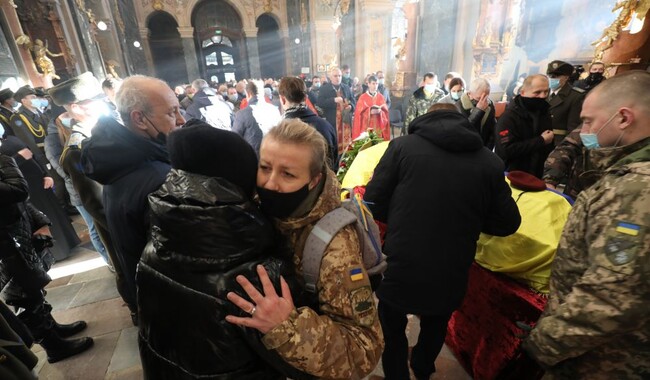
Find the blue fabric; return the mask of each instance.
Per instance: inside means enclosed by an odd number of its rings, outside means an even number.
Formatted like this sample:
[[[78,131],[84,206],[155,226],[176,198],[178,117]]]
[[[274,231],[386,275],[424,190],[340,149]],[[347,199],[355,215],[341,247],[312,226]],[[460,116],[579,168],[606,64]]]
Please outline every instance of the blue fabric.
[[[107,264],[110,264],[110,260],[107,253],[105,248],[94,225],[94,222],[91,215],[88,212],[83,206],[79,205],[80,206],[75,206],[84,220],[88,227],[91,242],[96,251],[97,251]]]

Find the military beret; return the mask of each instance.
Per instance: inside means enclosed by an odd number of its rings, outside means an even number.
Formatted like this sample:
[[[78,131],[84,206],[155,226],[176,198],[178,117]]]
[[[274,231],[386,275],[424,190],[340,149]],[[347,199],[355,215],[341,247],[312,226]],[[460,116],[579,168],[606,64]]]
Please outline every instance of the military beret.
[[[63,82],[49,89],[48,92],[55,104],[61,106],[68,104],[72,104],[87,100],[100,98],[104,96],[103,91],[99,82],[93,75],[91,72],[86,72],[78,76]]]
[[[560,75],[565,75],[570,76],[574,71],[574,67],[569,63],[562,61],[556,60],[549,63],[547,69],[547,75],[553,75],[551,74]]]
[[[12,89],[7,88],[0,90],[0,103],[4,103],[7,100],[13,97],[14,97],[14,92],[10,90]]]
[[[546,189],[545,182],[538,178],[528,173],[521,171],[510,171],[507,175],[512,187],[520,190],[529,191],[541,191]]]
[[[15,100],[19,102],[25,97],[29,95],[35,95],[35,90],[29,86],[27,85],[22,87],[21,87],[15,92],[14,96],[13,96]]]

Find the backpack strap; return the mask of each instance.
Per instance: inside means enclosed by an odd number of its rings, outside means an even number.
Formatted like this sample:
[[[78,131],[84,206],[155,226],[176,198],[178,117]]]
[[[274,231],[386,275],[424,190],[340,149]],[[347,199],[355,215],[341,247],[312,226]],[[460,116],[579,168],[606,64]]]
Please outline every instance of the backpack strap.
[[[303,252],[302,262],[303,268],[303,275],[305,283],[305,289],[309,292],[316,293],[316,286],[319,277],[321,262],[326,249],[335,235],[344,227],[357,221],[357,217],[346,209],[339,207],[329,212],[320,219],[313,228],[306,240]]]

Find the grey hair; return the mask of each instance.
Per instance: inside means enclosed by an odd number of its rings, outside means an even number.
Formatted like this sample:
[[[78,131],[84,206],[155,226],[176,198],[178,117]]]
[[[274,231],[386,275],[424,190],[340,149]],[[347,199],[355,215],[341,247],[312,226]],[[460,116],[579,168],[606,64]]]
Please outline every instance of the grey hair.
[[[133,110],[139,110],[145,113],[151,113],[151,104],[149,103],[149,99],[143,91],[143,84],[152,81],[168,86],[167,83],[157,78],[141,75],[134,75],[124,79],[121,86],[117,92],[115,100],[117,109],[123,122],[126,126],[130,126],[130,115]]]
[[[485,91],[490,92],[491,88],[490,84],[486,79],[482,78],[478,78],[473,80],[471,84],[470,91],[473,93],[479,93]]]
[[[205,88],[208,88],[209,86],[207,82],[203,79],[197,79],[193,81],[191,85],[194,90],[199,91]]]

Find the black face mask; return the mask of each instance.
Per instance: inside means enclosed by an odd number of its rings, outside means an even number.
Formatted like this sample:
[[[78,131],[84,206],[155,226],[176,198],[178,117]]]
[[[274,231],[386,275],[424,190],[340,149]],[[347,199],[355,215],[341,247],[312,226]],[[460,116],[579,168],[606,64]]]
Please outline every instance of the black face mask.
[[[604,78],[603,74],[601,73],[590,73],[586,80],[589,83],[593,85],[599,84]]]
[[[143,115],[146,120],[150,123],[154,130],[158,133],[155,138],[151,138],[153,141],[158,143],[162,145],[166,145],[167,141],[167,135],[159,131],[146,115]]]
[[[547,99],[539,98],[531,98],[523,97],[522,95],[521,99],[522,103],[527,110],[532,111],[544,111],[548,109],[549,107],[549,103],[545,100]]]
[[[309,195],[309,184],[307,184],[295,192],[287,193],[282,193],[266,189],[261,187],[257,187],[257,191],[261,202],[261,208],[264,213],[280,219],[286,218],[292,214]]]

